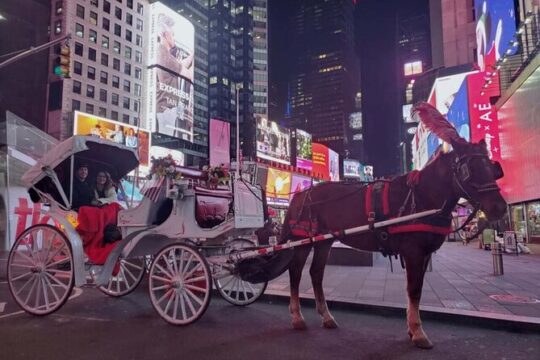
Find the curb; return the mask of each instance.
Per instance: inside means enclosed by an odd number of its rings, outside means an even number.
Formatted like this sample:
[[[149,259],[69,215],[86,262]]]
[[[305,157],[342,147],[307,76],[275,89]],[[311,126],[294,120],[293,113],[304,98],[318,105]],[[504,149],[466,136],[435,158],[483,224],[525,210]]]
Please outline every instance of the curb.
[[[473,311],[453,309],[447,309],[429,306],[420,306],[422,320],[427,320],[441,322],[451,322],[464,325],[494,329],[502,329],[514,332],[531,332],[536,333],[540,332],[540,318]],[[359,311],[377,315],[399,317],[405,320],[406,314],[406,306],[399,304],[387,304],[363,302],[353,302],[336,299],[327,299],[328,307],[336,309],[350,311]],[[288,292],[270,291],[262,295],[259,301],[287,303],[288,305],[289,296]],[[300,294],[300,301],[302,306],[314,307],[314,296],[304,294]]]

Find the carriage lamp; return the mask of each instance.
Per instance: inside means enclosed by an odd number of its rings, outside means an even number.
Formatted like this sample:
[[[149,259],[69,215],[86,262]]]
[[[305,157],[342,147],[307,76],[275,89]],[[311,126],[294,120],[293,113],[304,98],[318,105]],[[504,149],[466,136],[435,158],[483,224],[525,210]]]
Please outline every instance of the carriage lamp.
[[[78,225],[78,222],[76,214],[70,213],[68,213],[67,217],[66,215],[66,219],[75,229]]]

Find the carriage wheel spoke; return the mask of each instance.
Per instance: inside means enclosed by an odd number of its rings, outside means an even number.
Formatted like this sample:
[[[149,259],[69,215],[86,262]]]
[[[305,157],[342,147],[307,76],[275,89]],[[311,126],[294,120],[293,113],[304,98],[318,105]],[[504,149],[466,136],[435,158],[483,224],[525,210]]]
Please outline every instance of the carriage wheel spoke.
[[[179,295],[179,299],[181,308],[182,318],[185,319],[187,318],[186,305],[185,307],[186,303],[183,294],[183,293]]]
[[[172,249],[169,253],[167,257],[164,259],[166,259],[165,263],[170,275],[172,276],[176,273],[174,270],[170,259],[172,253],[173,259],[173,264],[176,260],[175,255],[176,255],[174,249]]]
[[[227,282],[223,284],[220,285],[222,289],[226,291],[226,287],[236,278],[234,276],[230,276],[226,278],[223,279],[227,279]]]
[[[123,262],[124,266],[133,268],[139,271],[142,271],[144,267],[142,266],[137,265],[128,261],[125,261]]]
[[[189,270],[183,277],[183,279],[187,279],[193,275],[195,271],[200,270],[198,269],[202,267],[202,263],[198,263],[194,265],[192,269]],[[186,268],[187,270],[187,267]]]
[[[18,296],[26,287],[33,279],[33,277],[30,277],[25,283],[22,287],[17,290],[16,295]],[[18,279],[23,277],[21,276],[20,276],[15,279],[12,279],[12,282],[17,280]],[[28,275],[28,274],[32,275],[34,273],[28,273],[23,275]]]
[[[186,275],[182,275],[184,279],[190,276],[194,270],[189,270],[191,266],[193,259],[193,254],[190,253],[189,255],[190,255],[189,257],[182,268],[182,273],[189,271]]]
[[[50,274],[47,272],[45,273],[48,278],[52,280],[58,285],[65,289],[69,288],[68,287],[68,285],[63,283],[55,277]]]
[[[46,287],[45,277],[41,277],[41,281],[42,285],[44,298],[45,302],[46,309],[48,309],[50,306],[49,299],[47,291],[47,285]]]
[[[35,262],[33,258],[32,258],[20,251],[17,251],[16,256],[19,256],[24,259],[28,261],[30,264],[35,265]]]
[[[46,283],[50,289],[50,290],[55,298],[56,301],[55,304],[59,302],[60,300],[57,293],[56,292],[53,285],[52,284],[49,279],[46,276],[43,278]]]
[[[70,261],[70,258],[68,257],[61,259],[54,262],[50,264],[46,265],[47,270],[48,269],[50,268],[64,263]]]
[[[170,288],[170,285],[163,285],[159,286],[151,288],[152,291],[156,291],[168,289]]]
[[[118,275],[120,274],[117,274],[115,282],[116,282],[116,288],[117,292],[120,292],[120,280]]]
[[[52,255],[48,257],[46,263],[45,261],[46,266],[48,266],[51,260],[52,262],[56,256],[62,251],[65,246],[65,245],[64,241],[61,246],[57,249],[56,249]]]
[[[137,279],[137,277],[133,275],[129,269],[125,265],[121,265],[121,268],[124,273],[124,277],[126,278],[126,282],[127,280],[126,274],[130,276],[133,281],[136,281]]]
[[[13,263],[9,266],[14,267],[16,267],[30,269],[34,267],[33,265],[20,264],[16,263]]]
[[[161,298],[157,300],[157,304],[161,304],[162,301],[174,291],[174,289],[170,288],[172,289],[170,289],[163,294]]]
[[[176,294],[176,292],[173,292],[169,298],[167,302],[166,306],[164,310],[164,312],[166,315],[169,311],[171,305],[174,301]]]
[[[188,292],[187,291],[183,293],[182,294],[193,316],[196,314],[196,311],[194,306],[192,302],[189,298],[188,296]],[[199,305],[201,305],[200,302]]]
[[[203,288],[192,285],[186,284],[185,287],[187,289],[198,292],[202,293],[206,293],[207,292],[207,288]]]
[[[174,295],[173,316],[174,317],[172,318],[177,319],[178,313],[178,302],[179,296],[177,292],[175,292]]]
[[[160,265],[157,262],[155,265],[162,273],[170,278],[174,277],[173,276],[173,275],[166,270]],[[153,277],[155,277],[154,275]]]
[[[152,280],[156,280],[169,284],[173,281],[170,278],[166,278],[155,275],[154,275],[151,278]]]
[[[34,274],[31,272],[28,272],[24,273],[16,277],[11,280],[13,282],[23,278],[29,275],[30,275]]]
[[[33,280],[32,285],[26,298],[24,301],[24,304],[27,305],[30,298],[33,292],[37,282],[37,276],[33,276],[32,278]]]
[[[203,300],[201,299],[196,295],[187,287],[186,288],[186,295],[188,295],[195,300],[201,307],[203,304]],[[204,290],[201,292],[205,292]]]
[[[206,278],[203,274],[202,276],[194,278],[191,278],[184,281],[185,284],[189,284],[200,281],[206,280]]]

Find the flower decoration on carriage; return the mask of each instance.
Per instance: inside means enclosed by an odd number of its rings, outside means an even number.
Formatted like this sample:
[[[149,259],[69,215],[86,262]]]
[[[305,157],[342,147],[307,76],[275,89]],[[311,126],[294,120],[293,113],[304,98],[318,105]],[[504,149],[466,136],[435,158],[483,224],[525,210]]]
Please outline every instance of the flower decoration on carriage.
[[[155,176],[162,178],[176,179],[177,180],[182,177],[182,173],[177,170],[177,166],[179,166],[170,154],[164,157],[158,158],[151,157],[151,163],[152,165],[149,172],[148,179],[151,179]]]
[[[208,166],[203,166],[203,170],[207,175],[208,179],[207,180],[209,185],[212,186],[223,185],[228,183],[230,179],[230,176],[227,168],[222,163],[221,165],[212,167]]]

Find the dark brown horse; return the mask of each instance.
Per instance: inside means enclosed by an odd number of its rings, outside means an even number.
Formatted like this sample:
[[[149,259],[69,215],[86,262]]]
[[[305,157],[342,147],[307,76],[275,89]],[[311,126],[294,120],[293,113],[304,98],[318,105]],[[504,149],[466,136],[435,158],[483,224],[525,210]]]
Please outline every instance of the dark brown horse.
[[[419,311],[419,306],[426,266],[432,253],[442,246],[451,223],[451,212],[460,198],[464,198],[484,211],[490,221],[500,219],[506,212],[507,204],[501,195],[495,180],[502,176],[500,166],[489,159],[485,141],[469,143],[459,137],[456,131],[440,122],[446,120],[430,105],[420,104],[413,109],[428,128],[453,146],[453,151],[440,154],[423,169],[412,174],[397,177],[381,185],[388,201],[378,208],[386,212],[386,219],[431,209],[442,209],[442,213],[434,217],[411,223],[404,226],[348,236],[339,240],[354,248],[370,251],[381,251],[391,254],[399,254],[405,262],[408,301],[407,314],[408,334],[416,346],[423,348],[431,348],[432,344],[422,328]],[[322,234],[368,224],[370,206],[366,202],[366,196],[375,197],[374,193],[367,195],[368,188],[365,184],[323,183],[297,194],[293,199],[287,213],[280,241],[304,237],[297,232],[299,225],[305,226],[303,230],[310,234]],[[321,317],[323,326],[327,328],[336,328],[337,324],[327,307],[322,285],[324,271],[332,241],[323,241],[311,245],[294,248],[294,257],[289,266],[291,293],[289,310],[292,316],[292,324],[295,329],[304,329],[306,325],[300,310],[299,295],[299,285],[303,267],[310,251],[314,247],[314,255],[310,270],[317,310]],[[379,215],[371,212],[371,221]]]

